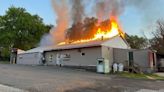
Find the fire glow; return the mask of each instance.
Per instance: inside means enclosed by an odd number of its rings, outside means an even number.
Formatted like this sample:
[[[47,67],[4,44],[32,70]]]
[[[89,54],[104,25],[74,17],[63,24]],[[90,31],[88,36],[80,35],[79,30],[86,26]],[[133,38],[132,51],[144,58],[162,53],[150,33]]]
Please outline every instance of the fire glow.
[[[101,40],[109,39],[110,38],[114,37],[118,35],[122,37],[124,37],[124,33],[122,32],[118,22],[117,23],[117,18],[115,17],[110,17],[110,23],[108,24],[106,29],[104,30],[102,30],[101,26],[99,27],[98,28],[95,34],[94,33],[94,37],[90,39],[85,39],[85,38],[80,40],[72,41],[71,42],[67,41],[62,42],[57,45],[61,45],[72,44],[84,43],[92,41]]]

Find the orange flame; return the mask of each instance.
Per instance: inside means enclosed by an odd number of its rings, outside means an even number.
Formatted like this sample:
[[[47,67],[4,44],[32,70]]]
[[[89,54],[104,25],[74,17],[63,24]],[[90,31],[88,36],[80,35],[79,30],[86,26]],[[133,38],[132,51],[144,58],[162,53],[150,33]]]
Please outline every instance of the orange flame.
[[[87,42],[92,41],[99,40],[108,39],[116,36],[119,35],[124,38],[124,34],[121,30],[119,25],[117,21],[117,18],[112,16],[111,18],[110,16],[110,23],[107,25],[109,25],[107,29],[103,30],[102,29],[100,26],[94,35],[94,37],[90,39],[83,39],[71,42],[70,44],[74,44]],[[57,45],[64,45],[68,43],[66,42],[62,42]]]

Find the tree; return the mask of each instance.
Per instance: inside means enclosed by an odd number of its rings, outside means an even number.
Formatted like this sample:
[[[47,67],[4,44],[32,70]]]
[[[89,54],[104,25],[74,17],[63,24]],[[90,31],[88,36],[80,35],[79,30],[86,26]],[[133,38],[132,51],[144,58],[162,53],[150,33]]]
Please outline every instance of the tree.
[[[147,44],[147,39],[143,37],[140,37],[136,35],[130,35],[126,34],[125,37],[125,38],[133,50],[134,49],[141,49],[146,48],[148,43]]]
[[[5,15],[4,16],[0,16],[0,46],[2,46],[9,49],[10,48],[19,48],[25,50],[31,49],[32,48],[38,45],[39,42],[43,34],[48,32],[50,28],[46,25],[43,23],[42,18],[41,18],[37,15],[32,15],[29,13],[23,8],[20,8],[12,7],[7,10]]]
[[[157,53],[162,54],[164,54],[164,20],[158,20],[157,23],[157,28],[155,32],[153,33],[154,37],[150,40],[151,46],[151,48],[157,50]]]

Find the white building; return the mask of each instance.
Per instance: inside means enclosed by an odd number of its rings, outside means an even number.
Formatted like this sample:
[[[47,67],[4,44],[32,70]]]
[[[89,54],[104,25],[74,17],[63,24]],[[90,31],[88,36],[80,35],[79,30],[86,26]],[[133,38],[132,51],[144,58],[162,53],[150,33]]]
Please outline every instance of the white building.
[[[125,41],[125,39],[119,36],[117,36],[106,40],[92,41],[84,43],[73,44],[61,45],[45,47],[41,47],[35,48],[31,50],[21,53],[17,55],[17,64],[34,65],[44,65],[42,64],[49,65],[56,65],[71,66],[75,66],[80,67],[78,66],[85,67],[95,67],[97,64],[98,59],[104,59],[109,61],[109,65],[110,69],[110,71],[113,63],[113,62],[120,63],[122,63],[125,67],[129,67],[130,66],[130,62],[133,61],[133,64],[135,64],[139,65],[142,70],[147,72],[148,71],[155,70],[156,66],[156,53],[150,50],[136,50],[130,49],[130,48],[129,44]],[[131,53],[132,51],[132,55]]]
[[[42,63],[43,56],[43,52],[47,49],[49,48],[47,47],[38,47],[33,49],[20,53],[17,54],[17,64],[30,65],[41,65]]]
[[[35,48],[33,49],[17,55],[17,64],[36,65],[41,65],[45,63],[45,64],[50,65],[55,65],[59,63],[63,65],[72,66],[96,66],[98,57],[99,58],[103,58],[106,59],[110,61],[110,66],[113,62],[113,48],[117,48],[128,49],[130,48],[126,41],[121,37],[119,36],[118,36],[105,40],[93,41],[85,43],[73,44],[57,46],[41,47]],[[43,62],[43,57],[45,58],[45,62]],[[60,57],[60,62],[58,62],[59,60]]]
[[[130,48],[126,41],[121,37],[120,36],[116,36],[116,37],[111,38],[107,40],[93,41],[85,43],[73,44],[57,46],[56,47],[45,51],[44,54],[47,66],[48,65],[55,65],[60,64],[66,66],[96,66],[97,64],[97,59],[99,58],[103,58],[107,60],[109,60],[109,66],[112,66],[114,59],[113,53],[113,49],[116,48],[128,49]]]

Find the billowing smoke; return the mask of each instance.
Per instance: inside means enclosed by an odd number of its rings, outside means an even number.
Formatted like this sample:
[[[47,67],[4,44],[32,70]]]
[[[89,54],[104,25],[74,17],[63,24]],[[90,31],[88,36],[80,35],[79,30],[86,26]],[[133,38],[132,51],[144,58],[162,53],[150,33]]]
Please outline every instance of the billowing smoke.
[[[81,22],[84,16],[84,7],[82,3],[83,0],[73,0],[69,1],[72,3],[72,8],[71,12],[72,18],[73,23],[76,23]]]
[[[123,12],[124,8],[124,1],[126,0],[97,0],[95,8],[96,10],[96,14],[99,20],[99,22],[109,18],[111,16],[118,16]]]
[[[44,34],[41,40],[39,45],[42,46],[49,46],[53,45],[53,39],[51,38],[53,38],[51,34]]]
[[[82,38],[80,37],[87,37],[91,35],[89,34],[94,33],[91,31],[96,29],[97,22],[96,18],[85,18],[88,16],[86,12],[91,11],[90,15],[91,14],[95,14],[98,19],[98,23],[100,24],[105,20],[106,20],[111,16],[115,16],[119,17],[122,13],[123,14],[126,9],[130,7],[131,8],[132,7],[138,10],[139,11],[139,15],[143,16],[143,19],[140,19],[144,22],[142,23],[145,23],[145,21],[155,20],[160,17],[163,16],[161,13],[162,6],[158,6],[159,4],[163,2],[164,4],[164,0],[52,0],[53,7],[57,17],[56,25],[50,33],[50,35],[45,35],[50,37],[44,37],[42,38],[50,39],[51,36],[53,40],[54,41],[52,42],[56,44],[66,39],[65,38],[73,40],[80,39]],[[91,10],[91,6],[90,9],[88,8],[89,3],[94,3],[89,5],[93,5]],[[147,25],[151,22],[147,22],[147,24],[143,24],[143,25]]]
[[[52,3],[54,11],[57,17],[56,26],[53,28],[52,29],[48,35],[44,35],[41,40],[40,45],[46,44],[48,43],[43,41],[48,41],[48,39],[52,39],[52,41],[50,40],[48,44],[49,46],[49,44],[53,45],[52,44],[56,45],[56,44],[65,40],[66,36],[65,33],[66,35],[66,30],[67,30],[71,22],[74,24],[75,24],[82,21],[84,14],[84,7],[82,3],[82,0],[52,0]]]
[[[163,3],[164,3],[164,0],[150,0],[152,1],[148,0],[96,0],[95,8],[96,10],[96,14],[99,19],[102,20],[109,18],[110,15],[117,16],[119,17],[122,13],[123,14],[126,9],[132,7],[136,9],[137,9],[140,14],[139,15],[143,16],[145,22],[145,20],[151,20],[155,17],[159,17],[160,19],[161,15],[161,10],[163,6],[159,6]],[[95,12],[94,10],[93,13]],[[152,16],[153,15],[155,16]]]
[[[53,29],[55,30],[50,33],[53,35],[53,39],[55,44],[59,42],[64,41],[65,30],[68,28],[69,24],[69,8],[67,3],[66,0],[52,0],[52,4],[55,12],[57,16],[57,21],[56,22],[57,24],[55,28]]]

